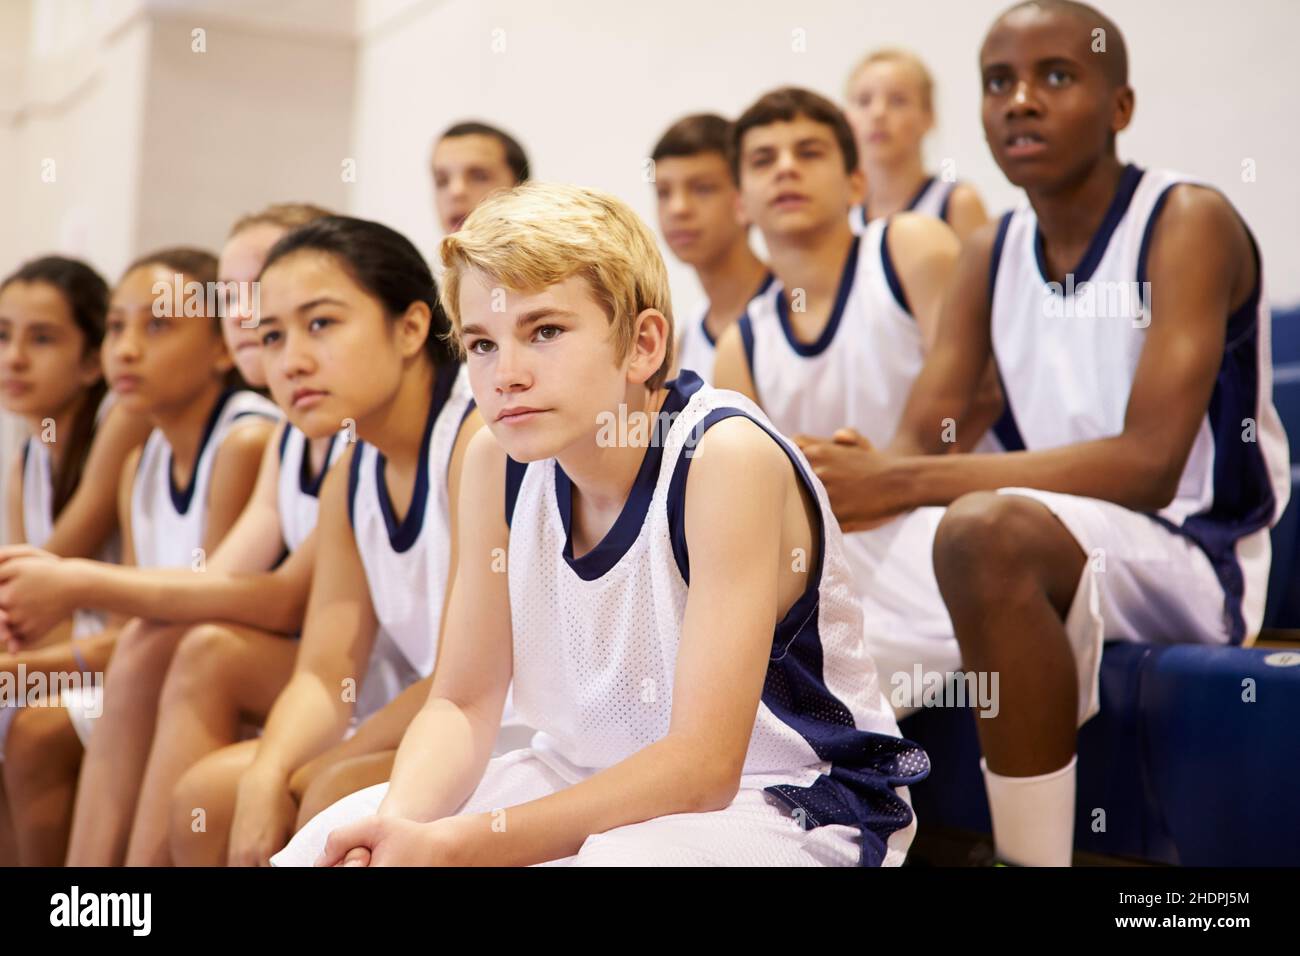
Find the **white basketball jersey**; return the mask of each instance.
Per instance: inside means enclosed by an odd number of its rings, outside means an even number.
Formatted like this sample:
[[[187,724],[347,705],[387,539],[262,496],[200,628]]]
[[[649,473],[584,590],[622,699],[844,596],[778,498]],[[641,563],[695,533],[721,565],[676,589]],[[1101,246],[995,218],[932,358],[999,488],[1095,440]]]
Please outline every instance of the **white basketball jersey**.
[[[831,314],[817,342],[798,341],[789,316],[790,303],[779,281],[752,302],[739,325],[758,399],[774,424],[785,435],[803,434],[829,436],[842,426],[855,428],[875,445],[883,448],[892,439],[908,396],[923,363],[923,342],[920,330],[907,307],[904,292],[891,263],[886,242],[888,220],[874,221],[850,248]]]
[[[705,321],[709,312],[710,304],[706,302],[692,319],[683,326],[677,339],[677,368],[693,370],[705,383],[713,384],[713,371],[716,354],[716,341],[709,331]],[[755,296],[761,295],[774,282],[774,277],[769,272],[764,278],[755,292]]]
[[[991,340],[1014,430],[1002,435],[1006,447],[1039,450],[1121,434],[1127,405],[1150,321],[1147,258],[1153,227],[1172,186],[1198,182],[1178,173],[1129,167],[1083,259],[1064,285],[1047,280],[1035,213],[1027,204],[1003,217],[994,246],[991,269]],[[1269,528],[1278,520],[1290,496],[1287,440],[1272,402],[1270,320],[1261,264],[1258,285],[1245,305],[1227,318],[1226,345],[1211,399],[1171,504],[1151,517],[1171,530],[1187,535],[1207,553],[1226,592],[1225,615],[1234,644],[1257,632],[1262,620],[1270,557]]]
[[[946,182],[930,176],[902,211],[913,211],[948,222],[949,206],[953,190],[957,184],[955,181]],[[864,232],[868,224],[864,205],[857,205],[850,210],[850,225],[856,233]]]
[[[157,428],[149,435],[143,447],[133,483],[131,498],[131,531],[136,563],[139,567],[183,567],[192,565],[197,550],[203,547],[208,511],[211,476],[219,448],[230,431],[247,418],[279,419],[280,411],[271,401],[252,391],[228,390],[219,397],[205,427],[189,483],[184,489],[177,489],[173,476],[171,449],[163,432]]]
[[[355,444],[349,478],[349,509],[354,536],[367,579],[372,604],[381,628],[409,667],[406,679],[416,679],[431,674],[436,656],[440,621],[450,562],[450,503],[446,478],[452,453],[462,424],[474,405],[464,366],[452,366],[438,371],[425,424],[421,456],[410,504],[401,522],[396,518],[384,478],[386,460],[374,446],[360,441]]]
[[[670,385],[659,423],[623,511],[604,539],[588,553],[575,559],[570,541],[572,484],[553,458],[524,465],[508,459],[506,515],[510,525],[508,567],[513,640],[515,706],[523,722],[540,729],[532,744],[582,775],[614,765],[664,737],[669,730],[676,663],[689,590],[689,562],[684,527],[684,500],[691,449],[713,423],[738,414],[758,424],[781,446],[818,503],[820,549],[807,589],[774,630],[771,658],[743,770],[746,787],[764,787],[814,826],[841,823],[862,828],[864,863],[879,863],[889,833],[911,823],[911,808],[893,789],[923,778],[929,761],[917,746],[901,738],[863,641],[863,618],[841,550],[841,537],[824,491],[797,448],[778,435],[761,411],[743,396],[704,385],[696,374],[685,370]]]
[[[310,473],[309,441],[302,431],[285,422],[279,446],[279,474],[277,488],[277,506],[283,540],[288,551],[295,551],[316,527],[319,509],[319,494],[329,468],[347,448],[347,432],[338,432],[330,438],[323,468],[313,477]]]

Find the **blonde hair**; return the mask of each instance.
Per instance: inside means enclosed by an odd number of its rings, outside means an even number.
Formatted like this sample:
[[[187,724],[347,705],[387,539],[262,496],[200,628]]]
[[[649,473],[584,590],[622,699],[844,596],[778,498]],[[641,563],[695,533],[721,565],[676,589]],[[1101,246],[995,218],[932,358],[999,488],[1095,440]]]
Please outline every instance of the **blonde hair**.
[[[668,319],[669,327],[663,363],[646,384],[648,388],[660,387],[672,366],[674,341],[670,292],[667,273],[654,236],[632,209],[614,196],[594,189],[548,183],[530,182],[489,197],[470,214],[460,230],[443,238],[439,253],[445,270],[441,291],[443,307],[449,317],[456,348],[464,355],[458,294],[464,274],[471,268],[510,288],[520,290],[541,290],[576,275],[584,279],[609,318],[617,356],[621,362],[633,346],[635,318],[646,309],[656,309]]]
[[[232,238],[250,228],[260,225],[270,225],[279,227],[290,231],[321,218],[333,215],[329,210],[309,203],[277,203],[272,204],[257,212],[244,215],[235,222],[226,238]]]
[[[933,99],[933,79],[929,70],[916,54],[901,48],[882,48],[867,54],[850,73],[846,86],[846,96],[851,96],[854,81],[865,68],[880,62],[889,62],[900,63],[911,67],[916,73],[918,77],[923,108],[932,115],[934,114]]]

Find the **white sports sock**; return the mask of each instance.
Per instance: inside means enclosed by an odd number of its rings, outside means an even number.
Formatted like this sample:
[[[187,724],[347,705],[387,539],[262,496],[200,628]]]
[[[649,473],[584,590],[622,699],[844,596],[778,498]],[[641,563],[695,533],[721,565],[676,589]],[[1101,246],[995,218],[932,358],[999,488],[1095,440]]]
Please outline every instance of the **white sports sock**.
[[[1044,775],[1025,777],[1002,776],[989,770],[984,759],[980,761],[985,780],[993,827],[995,847],[998,858],[1008,863],[1024,866],[1069,866],[1071,862],[1074,823],[1077,754],[1062,768]]]

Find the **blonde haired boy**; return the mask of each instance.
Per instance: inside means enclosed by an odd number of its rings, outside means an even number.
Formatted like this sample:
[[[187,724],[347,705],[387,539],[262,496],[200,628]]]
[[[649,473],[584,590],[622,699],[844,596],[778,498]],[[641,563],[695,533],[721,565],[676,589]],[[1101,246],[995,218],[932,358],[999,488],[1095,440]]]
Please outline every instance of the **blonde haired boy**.
[[[536,864],[898,865],[916,829],[906,787],[928,771],[926,754],[900,737],[862,640],[862,620],[826,496],[798,450],[776,433],[758,408],[739,394],[713,389],[688,370],[670,382],[672,322],[666,274],[652,235],[623,202],[590,189],[530,183],[483,203],[443,245],[444,299],[487,428],[470,443],[464,471],[458,564],[431,695],[401,743],[391,781],[340,801],[309,823],[272,862],[327,865]],[[491,747],[512,679],[516,709],[538,732],[529,747],[490,760]]]

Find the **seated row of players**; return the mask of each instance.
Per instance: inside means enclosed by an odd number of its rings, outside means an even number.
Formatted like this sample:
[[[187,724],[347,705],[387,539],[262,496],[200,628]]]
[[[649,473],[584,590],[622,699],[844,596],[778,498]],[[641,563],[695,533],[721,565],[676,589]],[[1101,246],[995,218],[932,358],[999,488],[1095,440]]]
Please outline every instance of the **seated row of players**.
[[[900,863],[916,828],[907,793],[929,764],[900,734],[883,691],[899,675],[964,667],[1001,676],[998,716],[979,723],[998,854],[1010,863],[1068,864],[1073,826],[1075,728],[1094,712],[1102,640],[1240,642],[1260,627],[1270,527],[1286,504],[1285,441],[1271,405],[1267,307],[1255,241],[1224,197],[1187,177],[1120,164],[1114,143],[1134,109],[1123,38],[1112,22],[1083,4],[1038,0],[1003,13],[981,47],[984,129],[997,163],[1029,202],[989,225],[971,189],[928,180],[918,164],[930,93],[919,64],[898,54],[869,58],[849,86],[858,135],[831,102],[795,88],[764,95],[734,123],[694,116],[667,132],[654,152],[661,224],[671,249],[696,268],[711,304],[681,331],[677,377],[666,277],[651,236],[623,203],[590,190],[529,184],[461,211],[442,247],[442,296],[410,243],[380,225],[345,218],[241,223],[223,255],[221,275],[261,277],[262,318],[252,333],[231,308],[223,328],[150,316],[150,283],[178,272],[204,281],[216,264],[175,250],[137,262],[112,293],[102,355],[117,401],[95,431],[94,321],[82,321],[74,266],[48,262],[9,279],[0,292],[0,332],[9,343],[64,316],[62,366],[13,363],[33,385],[20,412],[78,434],[86,478],[125,462],[122,480],[91,492],[49,481],[68,473],[58,444],[29,443],[18,506],[30,545],[0,559],[0,605],[13,649],[0,669],[111,669],[104,692],[17,713],[5,752],[5,786],[24,861],[59,860],[72,814],[71,862],[265,862],[290,863],[333,863]],[[96,553],[112,524],[92,499],[119,499],[125,554],[150,572],[50,556]],[[49,628],[76,606],[132,617],[72,642]],[[497,149],[518,182],[522,151],[481,127],[439,144]],[[1116,311],[1063,308],[1091,288],[1141,289]],[[653,421],[652,442],[602,442],[599,422]],[[287,423],[260,397],[225,388],[233,357],[248,384],[267,384]],[[105,533],[58,540],[65,517],[94,511]],[[133,424],[123,409],[153,427],[142,452],[131,452]],[[760,230],[771,260],[765,267],[748,248],[748,226]],[[64,511],[41,505],[29,487],[59,488]],[[878,183],[867,200],[859,148]],[[1091,52],[1093,30],[1107,30],[1108,52]]]

